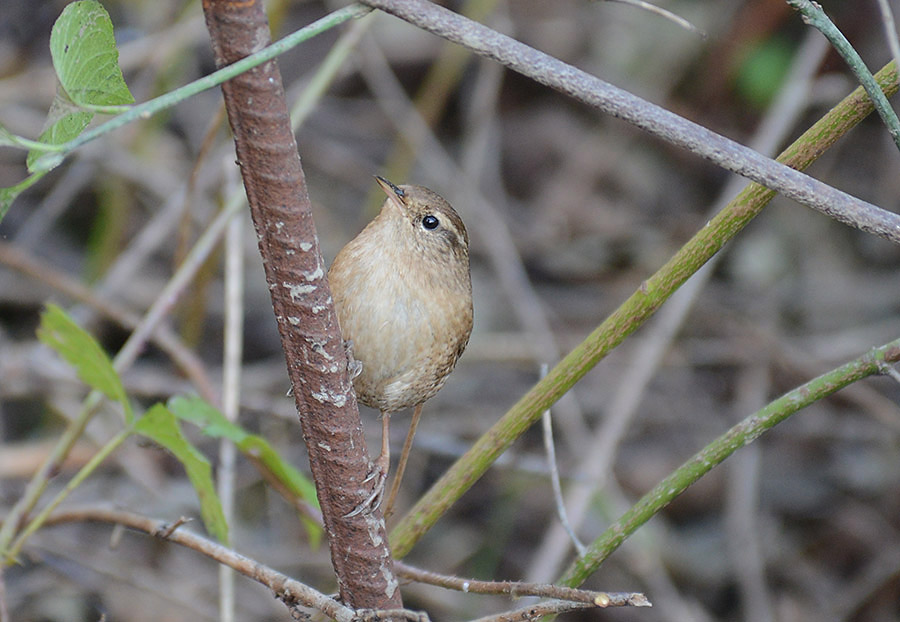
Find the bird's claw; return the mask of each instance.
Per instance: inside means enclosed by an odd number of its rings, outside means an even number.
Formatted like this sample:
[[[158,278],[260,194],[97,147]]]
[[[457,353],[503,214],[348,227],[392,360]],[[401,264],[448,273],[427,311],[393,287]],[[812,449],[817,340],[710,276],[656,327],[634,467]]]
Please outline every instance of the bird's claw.
[[[374,512],[380,507],[384,497],[388,473],[388,469],[383,465],[380,459],[373,464],[363,483],[374,481],[373,489],[370,495],[350,512],[343,517],[346,518],[351,518],[358,515],[367,510]]]
[[[348,374],[351,381],[355,379],[362,372],[363,366],[362,362],[356,359],[353,355],[353,344],[352,340],[344,340],[343,343],[347,359]]]

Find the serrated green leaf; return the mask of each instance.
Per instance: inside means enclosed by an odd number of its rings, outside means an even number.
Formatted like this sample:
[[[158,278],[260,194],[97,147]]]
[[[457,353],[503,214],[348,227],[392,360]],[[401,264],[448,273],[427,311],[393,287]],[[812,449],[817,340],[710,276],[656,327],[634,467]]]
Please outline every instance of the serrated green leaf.
[[[53,64],[60,82],[71,101],[81,106],[130,104],[135,101],[125,82],[118,64],[118,56],[111,19],[103,6],[94,0],[79,0],[68,4],[52,27],[50,45]]]
[[[132,423],[133,413],[121,380],[106,353],[93,337],[78,325],[59,307],[49,303],[46,310],[41,314],[41,321],[36,333],[40,341],[52,348],[67,362],[74,367],[80,379],[92,388],[100,391],[109,398],[122,404],[125,414],[126,423]]]
[[[176,396],[169,400],[167,406],[178,418],[198,426],[204,434],[216,438],[225,438],[233,442],[239,450],[264,468],[293,494],[318,507],[318,503],[314,484],[298,470],[287,461],[262,437],[247,432],[237,424],[227,420],[220,411],[201,398],[193,396],[188,397]],[[322,534],[321,527],[303,518],[312,545],[318,544]]]
[[[202,519],[207,530],[213,537],[224,543],[228,541],[228,528],[221,505],[212,480],[212,470],[208,459],[192,445],[183,435],[174,414],[162,404],[155,404],[136,423],[135,430],[170,451],[183,465],[188,477],[198,496]]]

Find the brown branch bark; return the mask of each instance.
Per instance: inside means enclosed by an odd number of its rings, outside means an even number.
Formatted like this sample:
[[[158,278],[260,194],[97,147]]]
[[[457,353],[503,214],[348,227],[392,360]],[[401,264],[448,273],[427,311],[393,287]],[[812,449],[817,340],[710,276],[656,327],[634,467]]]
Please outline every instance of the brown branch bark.
[[[290,124],[280,72],[274,60],[223,84],[223,94],[235,142],[237,157],[249,202],[307,449],[312,474],[315,481],[342,601],[354,608],[397,609],[402,607],[382,517],[375,511],[345,517],[369,496],[372,484],[365,481],[370,465],[355,397],[347,372],[347,361],[319,248],[303,172]],[[260,0],[204,0],[203,7],[218,67],[224,66],[264,47],[270,40],[268,23]]]

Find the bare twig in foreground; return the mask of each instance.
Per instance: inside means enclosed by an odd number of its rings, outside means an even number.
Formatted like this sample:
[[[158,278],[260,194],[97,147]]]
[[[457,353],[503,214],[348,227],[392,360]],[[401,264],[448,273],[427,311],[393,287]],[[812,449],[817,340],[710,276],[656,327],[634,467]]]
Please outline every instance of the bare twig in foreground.
[[[546,598],[595,607],[652,606],[650,602],[643,594],[622,592],[603,592],[579,589],[543,583],[531,583],[511,581],[483,581],[446,575],[417,568],[395,560],[395,570],[399,576],[411,580],[468,593],[508,595],[512,597],[521,597],[530,596]]]
[[[134,513],[100,507],[80,507],[54,513],[46,522],[47,526],[73,522],[95,521],[125,526],[181,545],[205,555],[270,588],[278,598],[290,606],[298,604],[318,610],[338,622],[352,622],[356,617],[355,611],[304,584],[204,537],[178,528],[184,519],[171,523],[142,516]]]

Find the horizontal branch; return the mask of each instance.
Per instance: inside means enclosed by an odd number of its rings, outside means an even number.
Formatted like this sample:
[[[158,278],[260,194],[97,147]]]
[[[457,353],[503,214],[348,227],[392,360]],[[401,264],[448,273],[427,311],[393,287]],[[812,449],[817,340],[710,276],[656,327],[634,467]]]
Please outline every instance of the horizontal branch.
[[[630,123],[664,140],[710,160],[721,167],[758,183],[846,224],[900,244],[900,216],[859,199],[766,157],[751,149],[660,107],[488,27],[425,0],[361,0],[363,4],[387,12],[432,33],[459,44],[481,55],[495,60],[513,70],[582,102]]]
[[[100,507],[80,507],[58,512],[49,517],[44,525],[49,526],[67,523],[91,521],[120,525],[187,547],[233,569],[239,573],[264,585],[273,591],[277,597],[289,606],[301,605],[318,610],[338,622],[352,622],[357,618],[354,610],[300,582],[211,540],[180,528],[185,520],[181,519],[173,523],[150,518],[130,512]]]
[[[530,583],[514,581],[486,581],[462,578],[420,569],[395,560],[395,571],[399,577],[418,582],[468,593],[508,595],[513,598],[526,597],[539,597],[585,604],[600,608],[629,606],[642,607],[652,606],[644,594],[627,592],[600,592],[542,583]]]

